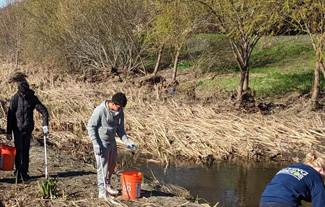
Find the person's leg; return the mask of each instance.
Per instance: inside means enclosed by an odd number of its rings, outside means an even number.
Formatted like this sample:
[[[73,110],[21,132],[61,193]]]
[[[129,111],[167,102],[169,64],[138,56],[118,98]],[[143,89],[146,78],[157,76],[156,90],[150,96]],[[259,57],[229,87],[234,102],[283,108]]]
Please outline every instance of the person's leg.
[[[22,159],[21,172],[24,179],[30,179],[30,176],[28,175],[29,165],[29,153],[30,147],[31,133],[25,133],[27,134],[23,134],[23,139],[22,144],[23,142],[22,151],[23,149],[22,155]]]
[[[108,159],[106,158],[108,153],[104,146],[103,146],[102,142],[98,143],[93,143],[94,150],[96,148],[100,148],[101,150],[101,155],[97,155],[95,154],[96,161],[97,175],[97,185],[99,193],[99,198],[106,198],[106,187],[105,185],[107,173],[107,165]],[[106,171],[105,169],[106,167]]]
[[[116,195],[119,193],[118,190],[114,189],[111,184],[110,181],[115,169],[117,161],[117,148],[115,140],[113,143],[112,141],[109,147],[108,156],[108,162],[107,173],[108,171],[106,182],[106,188],[107,192],[111,195]]]
[[[16,150],[15,163],[16,168],[15,175],[16,177],[17,175],[19,179],[21,175],[20,176],[22,166],[23,148],[23,134],[18,131],[14,131],[14,142]]]
[[[108,164],[107,169],[108,173],[107,178],[107,184],[110,184],[110,180],[114,172],[116,166],[117,160],[117,147],[116,142],[111,142],[110,147],[109,145],[108,158]]]

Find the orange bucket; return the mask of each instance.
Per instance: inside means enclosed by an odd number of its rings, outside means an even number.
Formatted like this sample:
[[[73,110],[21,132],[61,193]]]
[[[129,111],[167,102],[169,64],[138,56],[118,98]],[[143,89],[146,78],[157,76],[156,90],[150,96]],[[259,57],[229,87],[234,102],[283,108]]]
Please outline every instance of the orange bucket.
[[[121,178],[122,186],[122,197],[127,199],[131,199],[140,198],[141,186],[142,177],[142,173],[141,172],[133,171],[126,171],[122,173],[122,180]]]
[[[3,145],[5,146],[0,146],[0,170],[6,171],[10,171],[14,169],[14,162],[16,154],[16,148],[11,146]]]

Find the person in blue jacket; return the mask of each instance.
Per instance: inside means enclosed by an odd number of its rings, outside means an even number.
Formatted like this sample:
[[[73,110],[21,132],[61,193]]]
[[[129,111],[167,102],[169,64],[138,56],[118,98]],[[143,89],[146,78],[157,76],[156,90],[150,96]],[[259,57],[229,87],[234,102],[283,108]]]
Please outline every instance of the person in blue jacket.
[[[260,201],[260,207],[297,207],[301,205],[301,201],[312,202],[313,207],[325,207],[325,190],[324,186],[325,168],[325,160],[317,155],[316,153],[308,153],[305,158],[304,163],[295,164],[283,169],[278,172],[271,181],[266,187],[265,191],[262,193],[262,197]]]

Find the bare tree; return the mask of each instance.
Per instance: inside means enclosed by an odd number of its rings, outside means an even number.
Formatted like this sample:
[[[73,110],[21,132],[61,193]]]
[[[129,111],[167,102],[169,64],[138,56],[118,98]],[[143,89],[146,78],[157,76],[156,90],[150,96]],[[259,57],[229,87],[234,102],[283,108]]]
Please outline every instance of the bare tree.
[[[42,56],[46,59],[60,59],[56,62],[66,63],[69,68],[75,69],[86,68],[91,68],[99,70],[113,68],[120,68],[128,71],[140,69],[141,72],[146,73],[145,66],[142,58],[142,39],[136,33],[136,26],[140,24],[145,17],[145,11],[142,1],[138,0],[133,1],[129,0],[124,1],[112,0],[99,0],[95,1],[87,0],[75,0],[71,1],[57,0],[29,0],[26,7],[29,15],[29,42],[34,45],[34,49],[38,50],[38,57]]]
[[[22,46],[22,36],[24,24],[24,14],[22,11],[22,6],[19,2],[13,1],[7,1],[7,6],[0,11],[0,41],[3,49],[1,51],[3,55],[11,57],[10,59],[12,59],[16,68],[19,68],[19,63]]]

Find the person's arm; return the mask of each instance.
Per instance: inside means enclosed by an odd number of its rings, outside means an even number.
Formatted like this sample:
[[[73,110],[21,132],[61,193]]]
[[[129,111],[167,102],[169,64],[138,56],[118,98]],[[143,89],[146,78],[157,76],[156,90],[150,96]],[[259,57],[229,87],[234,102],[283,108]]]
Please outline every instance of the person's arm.
[[[87,127],[88,132],[89,136],[93,143],[97,143],[98,144],[97,140],[101,139],[99,138],[98,129],[101,124],[101,115],[102,117],[101,109],[102,111],[101,107],[97,107],[94,111],[91,117],[88,122]]]
[[[310,187],[311,189],[311,194],[313,207],[325,207],[325,188],[322,179],[319,177],[318,176]]]
[[[16,103],[15,99],[18,98],[14,96],[10,101],[10,105],[8,109],[7,118],[7,134],[12,134],[14,122],[16,118],[15,115],[15,113],[17,109]]]
[[[49,114],[47,109],[39,100],[35,95],[35,107],[38,112],[42,114],[43,120],[42,126],[45,127],[43,126],[48,126],[49,124]]]
[[[122,139],[127,139],[126,133],[124,127],[124,112],[122,111],[121,110],[120,121],[117,131],[118,136],[123,140],[121,141],[125,141]]]
[[[122,110],[121,115],[120,123],[117,130],[117,133],[119,137],[120,137],[122,141],[126,144],[128,148],[135,149],[136,149],[136,145],[130,140],[128,138],[125,131],[124,126],[124,113]]]

